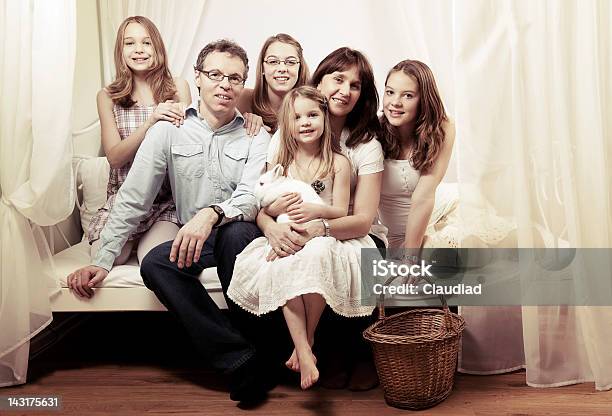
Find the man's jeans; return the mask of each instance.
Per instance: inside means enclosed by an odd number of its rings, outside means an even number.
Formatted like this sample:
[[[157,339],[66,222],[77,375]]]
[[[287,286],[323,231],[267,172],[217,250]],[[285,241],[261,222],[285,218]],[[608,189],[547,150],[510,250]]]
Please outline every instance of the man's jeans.
[[[187,330],[198,350],[216,369],[229,372],[234,370],[254,355],[255,349],[231,323],[218,307],[197,278],[204,268],[217,266],[217,272],[225,295],[232,277],[236,256],[253,240],[262,235],[255,224],[248,222],[232,222],[212,231],[203,248],[199,261],[180,270],[175,263],[170,262],[169,257],[172,241],[161,244],[150,251],[143,260],[141,266],[141,275],[146,286],[153,291],[170,312],[174,314]],[[226,298],[229,307],[237,308]]]

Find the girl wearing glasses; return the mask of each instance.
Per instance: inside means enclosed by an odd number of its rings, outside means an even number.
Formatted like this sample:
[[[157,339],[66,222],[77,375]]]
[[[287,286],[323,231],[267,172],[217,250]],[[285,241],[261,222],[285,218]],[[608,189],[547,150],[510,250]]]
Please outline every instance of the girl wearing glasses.
[[[106,203],[92,219],[88,229],[88,238],[92,247],[91,254],[93,258],[97,252],[100,234],[106,223],[117,193],[128,174],[133,159],[149,128],[161,119],[179,126],[183,123],[185,109],[191,99],[187,82],[179,78],[172,78],[168,65],[165,47],[158,29],[147,17],[135,16],[124,20],[118,29],[114,51],[116,78],[111,84],[99,91],[97,98],[98,111],[101,127],[101,141],[110,166]],[[151,209],[128,240],[114,264],[124,264],[128,259],[134,247],[138,241],[137,255],[140,261],[150,249],[163,242],[174,239],[179,227],[169,184],[166,180]],[[86,284],[90,281],[80,268],[68,276],[67,281],[69,287],[79,296],[91,297],[93,290]]]
[[[282,33],[270,37],[265,41],[259,55],[256,71],[255,89],[244,89],[238,103],[239,110],[243,113],[253,113],[259,115],[263,120],[264,125],[268,127],[271,133],[276,132],[278,121],[278,114],[284,96],[292,89],[306,84],[309,77],[308,68],[304,60],[302,48],[298,41],[289,35]]]
[[[277,224],[273,218],[273,214],[303,206],[299,194],[285,194],[268,208],[260,211],[257,221],[273,249],[269,259],[291,256],[299,252],[309,240],[316,236],[328,235],[342,241],[345,258],[360,261],[360,248],[384,248],[385,231],[372,226],[378,209],[383,167],[383,153],[381,145],[377,139],[380,129],[379,121],[377,117],[378,99],[372,68],[366,57],[359,51],[344,47],[332,52],[321,61],[310,82],[328,99],[330,124],[334,143],[349,160],[351,165],[350,180],[350,194],[348,215],[324,222],[316,221],[305,224]],[[351,343],[350,354],[345,350],[341,356],[352,355],[356,364],[354,375],[350,380],[349,389],[362,390],[376,386],[376,377],[369,359],[369,346],[361,339],[360,332],[368,322],[361,320],[342,320],[334,331],[342,334],[340,339]],[[330,387],[344,387],[349,381],[349,371],[344,367],[342,371],[330,372],[339,376],[325,384]],[[335,253],[329,252],[308,253],[306,264],[328,263]],[[347,260],[346,267],[358,291],[360,287],[360,270]],[[275,155],[278,151],[280,141],[278,131],[270,142],[269,155]],[[375,308],[369,307],[369,313]],[[365,310],[363,315],[370,315]]]

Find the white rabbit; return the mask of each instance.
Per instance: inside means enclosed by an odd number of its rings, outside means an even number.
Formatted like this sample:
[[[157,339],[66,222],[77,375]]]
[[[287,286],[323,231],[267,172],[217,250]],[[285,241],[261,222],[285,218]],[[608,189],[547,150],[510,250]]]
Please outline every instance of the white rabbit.
[[[302,181],[283,176],[283,167],[278,163],[274,168],[263,174],[255,186],[254,193],[262,208],[269,206],[284,193],[295,192],[300,193],[303,202],[307,202],[319,204],[324,204],[322,199],[310,185]],[[287,213],[283,213],[278,216],[276,220],[279,223],[291,222]]]

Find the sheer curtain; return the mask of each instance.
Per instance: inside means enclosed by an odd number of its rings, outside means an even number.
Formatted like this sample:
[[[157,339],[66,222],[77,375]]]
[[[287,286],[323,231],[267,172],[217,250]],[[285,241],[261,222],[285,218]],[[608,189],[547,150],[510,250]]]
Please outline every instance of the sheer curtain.
[[[76,2],[72,0],[49,1],[17,1],[0,2],[0,56],[2,64],[0,73],[0,225],[0,387],[24,383],[26,378],[30,338],[50,324],[51,316],[49,297],[58,287],[42,266],[42,259],[49,254],[44,237],[36,225],[52,225],[67,217],[74,207],[73,183],[70,161],[72,152],[70,139],[73,80],[76,49]]]
[[[463,7],[456,3],[454,16],[456,105],[456,117],[459,130],[459,174],[461,182],[476,184],[484,196],[501,214],[513,217],[517,224],[515,244],[520,247],[567,245],[581,248],[610,247],[612,236],[612,169],[609,164],[612,153],[612,110],[610,106],[612,87],[609,77],[612,69],[611,40],[612,9],[609,2],[593,0],[563,2],[514,0],[492,2],[476,0]],[[502,371],[519,365],[522,346],[529,385],[543,387],[556,386],[593,380],[597,390],[612,389],[612,355],[607,352],[612,341],[612,307],[562,307],[548,306],[515,308],[462,308],[470,329],[464,340],[461,370],[479,373]],[[588,275],[588,270],[574,270],[574,276]],[[504,361],[509,355],[517,358],[512,362]],[[522,338],[516,329],[522,325]]]
[[[129,16],[140,15],[147,17],[153,21],[162,35],[168,56],[170,69],[173,76],[180,76],[185,73],[193,74],[192,68],[195,61],[191,62],[191,53],[194,48],[198,50],[204,44],[197,39],[196,34],[204,16],[205,0],[186,0],[176,1],[154,0],[99,0],[99,11],[101,46],[102,50],[103,80],[105,86],[114,80],[114,67],[113,53],[117,30],[122,21]]]

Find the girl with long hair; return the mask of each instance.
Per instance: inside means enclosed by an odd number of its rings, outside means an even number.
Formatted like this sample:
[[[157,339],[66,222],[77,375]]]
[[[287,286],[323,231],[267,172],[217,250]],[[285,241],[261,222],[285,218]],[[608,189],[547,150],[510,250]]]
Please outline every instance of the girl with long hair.
[[[101,127],[101,142],[111,168],[107,190],[107,202],[92,219],[88,229],[88,236],[92,249],[92,259],[97,252],[100,234],[105,225],[119,189],[127,176],[133,159],[148,130],[161,120],[180,126],[183,121],[185,108],[191,101],[190,91],[186,80],[171,77],[165,47],[158,29],[147,17],[133,16],[124,20],[118,29],[114,51],[116,78],[111,84],[99,91],[97,98],[98,111]],[[139,262],[150,249],[163,242],[174,239],[179,227],[169,182],[165,181],[150,211],[130,237],[114,264],[125,264],[136,244]],[[78,269],[67,277],[68,286],[79,296],[91,297],[94,291],[87,286],[88,280]]]
[[[389,247],[406,248],[406,258],[410,263],[417,260],[434,205],[436,188],[444,177],[450,160],[455,135],[454,126],[449,120],[437,88],[433,74],[429,67],[420,61],[412,60],[405,60],[400,62],[391,69],[386,78],[381,123],[383,132],[381,136],[385,157],[385,166],[379,211],[380,220],[388,229]]]
[[[371,312],[371,308],[359,306],[357,281],[351,274],[341,273],[346,263],[343,243],[330,236],[320,236],[309,241],[300,253],[271,262],[266,262],[267,239],[262,237],[253,241],[237,258],[227,296],[244,309],[257,315],[265,314],[281,307],[295,347],[292,355],[286,363],[287,367],[301,373],[301,388],[308,389],[319,379],[319,373],[312,349],[316,327],[326,304],[339,314],[346,316],[361,316]],[[349,201],[350,164],[348,160],[339,153],[339,148],[332,138],[327,99],[313,87],[302,86],[293,90],[286,95],[281,108],[279,133],[280,147],[278,153],[272,157],[272,165],[281,167],[286,176],[300,180],[310,185],[318,192],[323,204],[304,202],[289,207],[287,211],[290,220],[298,224],[343,217],[347,214]],[[353,256],[351,266],[358,268],[359,264],[357,258]],[[311,256],[320,257],[326,261],[312,262]],[[292,273],[291,279],[287,275],[288,271]]]
[[[256,70],[256,79],[254,89],[245,89],[240,98],[238,106],[241,112],[253,113],[262,117],[264,125],[268,127],[273,134],[278,128],[278,114],[284,97],[291,89],[305,85],[309,77],[309,71],[303,55],[303,50],[299,42],[288,34],[280,33],[266,39],[262,47],[258,58]]]
[[[305,258],[303,251],[312,238],[324,235],[331,236],[342,242],[342,254],[327,252],[310,253],[305,264],[330,262],[332,256],[345,258],[355,293],[360,293],[361,270],[350,266],[353,258],[360,261],[361,248],[385,248],[385,230],[374,225],[378,207],[383,167],[383,152],[380,142],[376,139],[381,130],[377,116],[378,98],[372,68],[365,55],[354,49],[343,47],[332,52],[322,60],[309,82],[322,93],[329,102],[329,116],[333,142],[350,162],[350,192],[348,212],[346,216],[326,221],[315,221],[304,224],[291,223],[278,225],[272,218],[294,206],[301,206],[302,202],[299,195],[294,193],[285,194],[274,203],[259,213],[257,221],[273,249],[268,256],[269,260],[300,255]],[[343,367],[337,371],[328,371],[328,374],[341,374],[332,381],[329,376],[325,385],[332,387],[342,387],[346,385],[355,390],[363,390],[376,386],[377,380],[373,368],[369,346],[361,338],[361,332],[369,322],[363,319],[340,319],[341,323],[333,328],[333,336],[351,344],[348,352],[344,349],[340,355],[349,361],[330,359],[331,367]],[[270,142],[268,157],[270,163],[278,152],[280,140],[278,131]],[[362,315],[369,315],[375,308],[366,306]],[[353,365],[353,377],[349,379],[349,369]],[[329,319],[337,321],[337,313]]]

